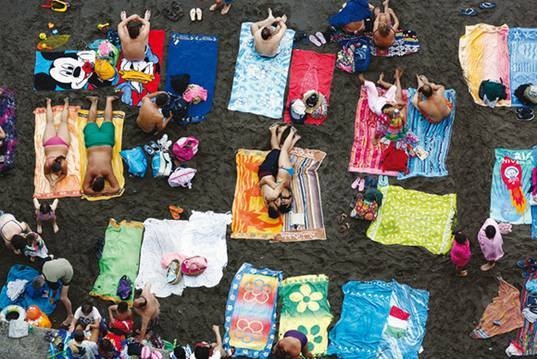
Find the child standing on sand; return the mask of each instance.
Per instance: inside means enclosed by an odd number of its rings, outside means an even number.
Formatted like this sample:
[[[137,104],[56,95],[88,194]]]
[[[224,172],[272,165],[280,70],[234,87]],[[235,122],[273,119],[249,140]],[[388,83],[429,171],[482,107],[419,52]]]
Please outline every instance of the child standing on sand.
[[[456,231],[454,234],[454,239],[452,248],[450,254],[451,260],[455,267],[456,272],[458,276],[463,277],[467,276],[468,272],[465,268],[469,263],[471,258],[471,254],[470,243],[467,236],[460,231]]]
[[[511,225],[503,223],[499,225],[493,218],[488,218],[482,226],[478,233],[477,237],[483,254],[487,262],[480,267],[482,271],[487,271],[494,267],[497,261],[502,258],[504,254],[503,249],[503,240],[502,235],[511,232]]]

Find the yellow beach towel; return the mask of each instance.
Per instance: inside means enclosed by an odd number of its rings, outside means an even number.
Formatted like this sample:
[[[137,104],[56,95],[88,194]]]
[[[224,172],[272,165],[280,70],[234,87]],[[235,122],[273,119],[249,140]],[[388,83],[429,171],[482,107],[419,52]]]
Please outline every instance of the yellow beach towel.
[[[63,180],[59,181],[53,190],[49,182],[45,177],[44,171],[45,155],[43,145],[43,137],[46,125],[46,108],[41,107],[34,109],[35,123],[34,141],[36,157],[36,164],[34,174],[34,197],[41,199],[68,197],[77,197],[81,195],[80,154],[78,150],[79,146],[77,133],[79,132],[77,126],[77,114],[80,108],[77,106],[69,106],[68,128],[70,136],[70,147],[67,156],[67,175]],[[63,106],[53,106],[53,112],[55,125],[58,126],[61,120],[61,114],[63,110]]]
[[[113,111],[113,122],[115,126],[115,143],[113,149],[112,167],[116,178],[117,178],[121,190],[118,194],[110,196],[87,196],[82,193],[82,197],[90,201],[105,200],[112,198],[121,196],[124,190],[125,180],[123,173],[123,164],[120,154],[122,143],[122,136],[124,119],[125,113],[121,111]],[[80,110],[78,114],[77,125],[78,123],[78,136],[80,159],[80,171],[81,185],[82,185],[87,166],[87,154],[84,139],[83,130],[87,122],[88,114],[88,110]],[[100,127],[104,119],[104,111],[99,111],[97,115],[97,123]]]

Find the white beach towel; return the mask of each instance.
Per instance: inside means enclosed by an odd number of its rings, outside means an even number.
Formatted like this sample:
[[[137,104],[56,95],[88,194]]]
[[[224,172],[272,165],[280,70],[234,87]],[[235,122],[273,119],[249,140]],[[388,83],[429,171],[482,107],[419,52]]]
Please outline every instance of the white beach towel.
[[[167,297],[172,294],[181,295],[185,287],[214,287],[219,283],[223,275],[223,269],[227,264],[226,226],[231,223],[231,214],[219,214],[212,212],[201,212],[193,211],[188,221],[178,220],[159,220],[151,218],[144,222],[145,229],[141,252],[139,272],[135,283],[137,288],[143,288],[145,284],[150,283],[152,292],[158,297]],[[207,269],[200,275],[195,277],[184,276],[179,283],[174,285],[167,283],[166,276],[166,269],[161,266],[161,260],[163,255],[172,252],[177,252],[187,257],[196,256],[206,257],[208,263]]]

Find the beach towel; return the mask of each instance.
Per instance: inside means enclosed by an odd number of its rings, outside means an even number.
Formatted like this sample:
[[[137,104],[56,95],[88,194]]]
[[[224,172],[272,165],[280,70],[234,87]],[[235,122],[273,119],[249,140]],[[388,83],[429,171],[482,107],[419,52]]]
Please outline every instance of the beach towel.
[[[532,150],[513,150],[500,148],[495,150],[495,162],[492,175],[491,195],[490,206],[490,217],[499,222],[508,222],[514,224],[532,224],[530,200],[531,202],[531,194],[529,190],[531,182],[531,175],[533,167],[533,161]]]
[[[520,309],[520,291],[500,277],[499,282],[500,284],[498,294],[486,308],[477,327],[469,335],[475,339],[486,339],[501,334],[507,333],[523,326],[523,316]]]
[[[99,269],[100,273],[95,282],[90,294],[103,300],[108,300],[116,302],[122,301],[117,294],[117,290],[119,281],[122,276],[126,276],[132,281],[134,281],[138,272],[140,257],[140,252],[142,241],[143,223],[132,221],[122,221],[118,223],[114,219],[110,219],[108,226],[105,233],[105,242],[102,255],[99,261]],[[133,297],[128,300],[132,301]]]
[[[419,141],[417,146],[420,146],[429,153],[428,157],[422,160],[417,157],[409,157],[407,174],[399,174],[398,179],[404,179],[417,176],[432,177],[441,177],[449,175],[446,165],[446,161],[450,145],[452,128],[455,118],[455,99],[456,95],[453,89],[446,90],[445,95],[448,100],[453,104],[453,108],[449,117],[436,124],[433,124],[426,120],[416,107],[411,102],[416,90],[413,88],[408,88],[408,114],[406,127],[418,137]]]
[[[428,312],[429,292],[411,287],[394,281],[390,282],[376,281],[349,281],[342,288],[344,294],[341,315],[339,320],[329,333],[330,343],[328,349],[328,354],[335,355],[339,358],[380,358],[403,359],[417,359],[419,350],[425,334]]]
[[[507,40],[509,29],[507,25],[498,26],[494,26],[486,24],[478,24],[465,27],[465,34],[459,39],[459,59],[467,85],[475,103],[485,106],[485,103],[479,97],[479,87],[482,81],[487,80],[491,80],[499,82],[500,78],[509,90],[510,86],[509,63],[509,57]],[[508,91],[508,96],[506,100],[501,100],[497,102],[496,106],[511,106],[511,95]]]
[[[324,224],[320,187],[320,183],[317,171],[326,155],[324,152],[317,150],[303,149],[295,147],[291,153],[290,159],[295,171],[291,184],[293,199],[291,212],[284,214],[282,233],[275,238],[280,241],[287,241],[326,240],[326,234]]]
[[[450,250],[452,242],[452,233],[456,212],[456,194],[438,195],[421,192],[413,190],[408,190],[398,186],[386,186],[379,188],[383,195],[382,205],[379,210],[376,220],[372,222],[367,231],[368,238],[386,245],[396,244],[410,246],[418,246],[423,247],[433,254],[445,254]]]
[[[170,82],[172,76],[183,74],[190,74],[190,83],[199,85],[207,90],[207,100],[190,106],[184,124],[201,122],[207,118],[207,114],[211,111],[215,92],[215,88],[218,57],[218,39],[216,36],[172,33],[170,37],[168,48],[168,58],[166,68],[166,91],[170,92],[174,92]]]
[[[392,57],[399,56],[397,57],[405,56],[416,53],[420,50],[420,44],[415,32],[411,31],[398,30],[395,34],[395,41],[393,45],[386,49],[382,49],[375,46],[371,46],[371,55],[379,57]]]
[[[537,239],[537,205],[532,205],[531,208],[532,225],[531,230],[531,238],[533,239]]]
[[[379,142],[373,143],[376,136],[378,116],[369,109],[366,89],[362,86],[360,97],[357,104],[354,128],[354,139],[351,152],[348,169],[351,172],[357,172],[393,176],[397,176],[399,172],[395,171],[387,171],[382,169],[381,162],[383,152],[387,147]],[[379,90],[381,94],[383,90]]]
[[[532,356],[537,355],[537,323],[531,322],[526,318],[523,318],[523,324],[521,325],[516,337],[506,351],[510,351],[511,356]],[[537,297],[526,289],[526,284],[530,281],[537,279],[537,272],[531,272],[527,278],[522,288],[520,299],[520,303],[519,312],[530,306],[535,306]]]
[[[28,281],[27,286],[30,286],[33,279],[40,274],[37,270],[31,267],[23,265],[14,265],[9,270],[5,284],[0,293],[0,310],[9,305],[18,305],[26,309],[31,305],[37,305],[41,310],[43,312],[48,315],[52,313],[56,306],[56,302],[60,299],[61,285],[56,292],[56,296],[52,297],[53,292],[45,282],[43,289],[48,291],[48,297],[42,297],[32,298],[30,294],[25,290],[16,300],[12,301],[7,294],[7,283],[18,280]]]
[[[225,315],[223,345],[225,350],[235,349],[234,356],[252,358],[268,358],[275,338],[278,294],[278,287],[282,277],[282,272],[265,269],[257,269],[248,263],[244,263],[238,271],[232,281],[227,301]]]
[[[509,28],[508,43],[510,67],[510,84],[511,94],[514,94],[516,89],[521,85],[530,83],[537,84],[537,28]],[[512,106],[524,106],[516,96],[512,96],[511,101]]]
[[[145,59],[141,61],[129,61],[124,58],[122,53],[118,62],[118,69],[120,76],[119,82],[116,86],[116,89],[121,92],[121,101],[132,106],[138,106],[141,100],[144,96],[157,91],[160,81],[160,73],[162,65],[162,57],[164,48],[165,34],[165,30],[151,30],[149,34],[148,43],[146,50]]]
[[[14,167],[15,161],[15,155],[17,143],[16,124],[16,110],[15,95],[14,91],[5,87],[0,87],[0,126],[5,134],[6,137],[1,141],[3,145],[0,145],[0,174]]]
[[[115,143],[113,149],[112,166],[114,174],[119,184],[121,191],[117,194],[109,196],[87,196],[83,194],[81,196],[89,201],[106,200],[112,198],[121,196],[124,190],[125,180],[123,173],[123,163],[120,154],[122,143],[123,124],[124,122],[125,113],[121,111],[114,111],[112,121],[115,126]],[[78,114],[77,124],[78,128],[78,138],[80,158],[80,171],[81,185],[85,177],[87,165],[87,154],[85,144],[83,131],[88,119],[88,110],[80,110]],[[100,126],[104,118],[104,111],[98,111],[96,123]]]
[[[40,91],[90,90],[114,85],[117,81],[116,77],[110,79],[105,81],[101,80],[94,71],[94,67],[96,59],[96,54],[94,50],[85,50],[81,51],[73,50],[64,50],[66,51],[44,52],[36,51],[36,59],[34,71],[34,89]]]
[[[288,123],[292,121],[289,113],[290,102],[298,98],[302,99],[304,93],[311,89],[316,90],[325,96],[327,104],[329,103],[331,86],[333,75],[336,56],[333,54],[321,54],[313,51],[294,49],[292,53],[289,80],[289,87],[284,114],[284,121]],[[317,119],[307,115],[305,123],[308,124],[320,125],[326,120],[326,116]]]
[[[223,275],[223,269],[227,264],[226,228],[231,221],[230,214],[219,214],[211,212],[203,212],[193,211],[188,221],[182,220],[159,220],[151,218],[144,221],[145,229],[140,258],[140,267],[135,283],[137,288],[143,288],[145,284],[151,284],[151,291],[158,297],[166,297],[173,294],[182,295],[184,289],[188,287],[206,287],[210,288],[218,285]],[[176,284],[168,284],[166,277],[167,269],[162,267],[161,262],[163,256],[172,253],[178,253],[185,257],[201,256],[207,259],[207,268],[203,273],[197,276],[183,276],[180,282]]]
[[[69,106],[68,128],[70,137],[70,146],[67,155],[67,176],[57,183],[53,190],[44,173],[44,164],[46,160],[43,144],[43,137],[46,125],[46,108],[39,107],[34,110],[35,121],[34,142],[36,157],[36,164],[34,174],[34,197],[41,199],[68,197],[79,197],[81,194],[80,159],[80,154],[77,134],[79,131],[77,124],[78,111],[80,110],[80,106]],[[55,106],[52,108],[54,120],[56,126],[60,124],[63,106]]]
[[[325,275],[305,275],[303,276],[291,277],[282,281],[279,291],[280,299],[282,306],[280,316],[278,334],[280,340],[288,330],[298,330],[308,337],[308,351],[314,355],[325,355],[328,344],[328,334],[327,329],[331,322],[332,316],[328,299],[328,277]]]
[[[280,43],[279,53],[275,57],[269,58],[258,55],[255,49],[250,27],[252,23],[246,22],[241,25],[240,44],[236,65],[230,100],[228,106],[229,110],[251,113],[277,119],[282,118],[284,94],[286,85],[295,30],[287,29],[285,34]]]

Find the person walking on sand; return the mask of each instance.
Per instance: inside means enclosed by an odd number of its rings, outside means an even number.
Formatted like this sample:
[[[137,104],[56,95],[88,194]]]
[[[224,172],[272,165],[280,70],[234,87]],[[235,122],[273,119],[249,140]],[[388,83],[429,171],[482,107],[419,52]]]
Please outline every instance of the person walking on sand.
[[[69,97],[64,98],[64,105],[61,116],[61,122],[57,130],[54,122],[54,118],[51,105],[51,98],[46,98],[46,124],[43,136],[43,147],[45,156],[44,175],[49,182],[51,187],[54,188],[58,182],[67,176],[67,161],[66,159],[70,144],[70,137],[68,128],[69,106]]]
[[[215,11],[220,8],[222,8],[221,12],[221,15],[226,15],[229,11],[231,7],[233,0],[215,0],[215,3],[210,6],[209,10],[211,11]]]
[[[436,124],[449,117],[452,111],[453,105],[445,96],[445,87],[431,82],[423,75],[417,75],[418,88],[412,100],[412,103],[425,118],[431,123]]]
[[[287,17],[284,15],[281,17],[274,18],[270,7],[268,10],[268,17],[264,20],[251,24],[251,32],[253,36],[255,48],[259,55],[266,57],[275,57],[279,51],[279,45],[285,34],[287,28],[286,23]],[[272,26],[276,23],[276,27]]]
[[[91,196],[98,195],[112,195],[117,193],[121,190],[118,181],[113,173],[112,162],[112,150],[115,143],[115,127],[112,121],[112,102],[118,98],[114,96],[108,96],[106,99],[106,105],[104,113],[104,121],[100,127],[96,124],[97,113],[98,97],[94,96],[87,97],[91,104],[88,117],[88,122],[83,130],[85,143],[87,151],[87,168],[83,184],[83,192],[87,195]],[[110,186],[108,190],[105,190],[106,180]]]
[[[461,277],[465,277],[469,274],[466,268],[469,263],[471,258],[471,254],[470,243],[468,237],[461,231],[455,231],[454,234],[454,239],[452,247],[450,253],[450,257],[452,262],[455,266],[456,274]]]
[[[508,234],[511,230],[511,224],[498,224],[493,218],[488,218],[484,223],[480,229],[477,236],[483,255],[487,262],[479,268],[483,271],[487,271],[493,268],[498,260],[504,256],[503,247],[503,241],[502,234]]]
[[[121,21],[118,25],[118,33],[121,43],[121,49],[124,58],[129,61],[143,61],[145,57],[150,29],[150,25],[149,21],[151,14],[150,10],[146,10],[143,18],[136,14],[127,17],[125,11],[121,12]]]
[[[395,34],[399,27],[399,21],[394,11],[389,6],[389,0],[385,0],[383,3],[384,7],[384,10],[377,8],[374,9],[375,20],[373,26],[373,41],[376,46],[384,49],[389,47],[394,44],[395,40]]]

